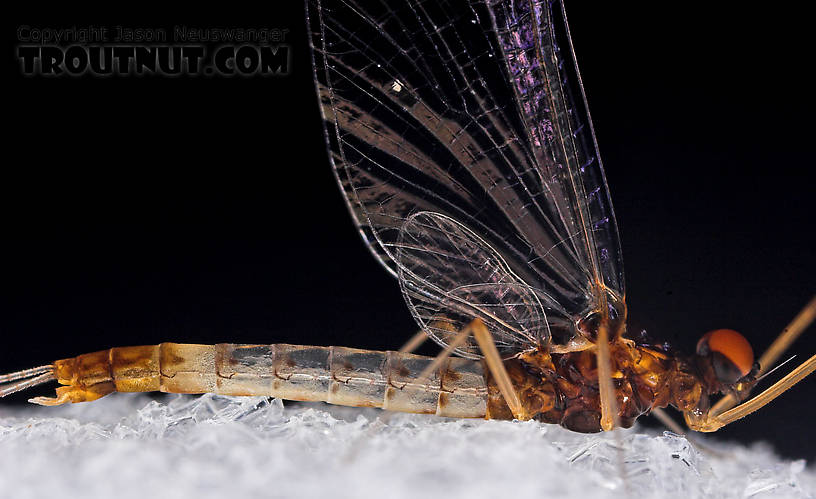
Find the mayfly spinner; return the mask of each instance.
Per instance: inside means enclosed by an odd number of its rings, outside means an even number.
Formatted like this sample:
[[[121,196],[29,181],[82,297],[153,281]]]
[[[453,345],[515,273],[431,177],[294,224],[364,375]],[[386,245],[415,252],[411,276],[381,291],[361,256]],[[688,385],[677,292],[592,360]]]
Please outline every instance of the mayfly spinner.
[[[394,1],[317,0],[307,6],[315,81],[323,116],[327,144],[336,177],[360,231],[374,255],[399,282],[409,308],[425,336],[445,347],[436,359],[399,351],[377,352],[349,348],[288,345],[176,344],[111,348],[0,377],[0,397],[56,379],[61,385],[55,398],[36,397],[31,402],[48,405],[95,400],[114,391],[257,395],[457,417],[538,420],[586,433],[630,425],[640,415],[671,405],[681,410],[690,429],[711,432],[758,409],[816,369],[816,355],[750,401],[745,401],[757,379],[816,315],[816,298],[757,363],[749,343],[736,331],[718,329],[703,336],[694,355],[686,356],[642,338],[627,338],[624,278],[618,232],[562,4],[548,0]],[[716,406],[709,405],[711,395],[726,394]]]

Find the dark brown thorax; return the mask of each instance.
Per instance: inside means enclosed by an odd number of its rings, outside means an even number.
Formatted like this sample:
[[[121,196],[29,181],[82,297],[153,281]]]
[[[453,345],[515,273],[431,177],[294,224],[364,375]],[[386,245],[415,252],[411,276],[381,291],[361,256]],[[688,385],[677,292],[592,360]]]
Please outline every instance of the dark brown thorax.
[[[709,395],[730,389],[721,384],[703,358],[697,356],[685,357],[674,352],[647,345],[640,345],[631,340],[618,337],[610,345],[613,378],[615,389],[620,427],[630,427],[638,416],[648,413],[652,409],[672,405],[690,418],[702,417],[709,408]],[[552,354],[538,350],[530,350],[504,362],[518,393],[528,418],[560,425],[577,432],[601,432],[600,420],[601,416],[596,354],[594,348],[562,354]],[[488,418],[513,419],[494,381],[488,376]]]

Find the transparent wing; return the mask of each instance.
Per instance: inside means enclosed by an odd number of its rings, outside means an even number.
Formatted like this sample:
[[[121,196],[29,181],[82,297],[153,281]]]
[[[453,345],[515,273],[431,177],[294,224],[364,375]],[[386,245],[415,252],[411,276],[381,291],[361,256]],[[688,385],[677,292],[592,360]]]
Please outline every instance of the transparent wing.
[[[561,6],[547,2],[390,1],[357,3],[353,1],[327,0],[308,4],[315,75],[332,163],[351,211],[372,252],[400,280],[412,313],[437,341],[444,343],[446,335],[432,327],[444,316],[455,325],[493,310],[506,349],[513,349],[547,340],[563,343],[576,333],[575,323],[590,312],[606,310],[608,297],[623,301],[623,275],[616,225]],[[487,258],[501,278],[494,282],[473,255]],[[454,240],[473,247],[456,251],[450,246]],[[415,239],[428,243],[424,248],[404,246]]]
[[[444,344],[476,317],[481,318],[490,330],[501,353],[509,356],[532,345],[547,345],[555,330],[557,338],[572,331],[573,321],[567,312],[549,295],[520,281],[501,256],[483,240],[457,221],[439,213],[419,212],[410,216],[403,225],[395,253],[400,280],[405,298],[417,322],[437,342]],[[478,357],[478,346],[472,338],[466,345],[455,350],[458,354],[468,357]]]

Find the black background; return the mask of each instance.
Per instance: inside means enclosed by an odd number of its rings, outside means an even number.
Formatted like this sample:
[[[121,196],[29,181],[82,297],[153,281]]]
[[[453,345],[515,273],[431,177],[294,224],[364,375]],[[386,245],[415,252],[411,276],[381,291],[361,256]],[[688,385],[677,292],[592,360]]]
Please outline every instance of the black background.
[[[19,7],[6,18],[5,159],[0,180],[0,371],[11,371],[110,346],[167,341],[332,344],[380,349],[396,348],[416,329],[394,280],[373,260],[354,229],[329,168],[312,80],[302,6],[230,2],[217,8],[137,2],[113,14],[108,6]],[[760,353],[814,293],[814,223],[811,138],[812,82],[806,75],[811,57],[803,12],[710,6],[698,10],[672,5],[573,2],[568,11],[622,237],[631,325],[689,350],[703,332],[724,326],[742,331]],[[167,77],[23,78],[14,51],[17,25],[60,28],[97,24],[172,28],[174,23],[203,27],[288,28],[293,60],[289,76],[244,78]],[[808,380],[759,413],[720,432],[718,437],[747,442],[767,439],[785,456],[813,458],[816,380]],[[816,351],[812,329],[792,349],[800,362]]]

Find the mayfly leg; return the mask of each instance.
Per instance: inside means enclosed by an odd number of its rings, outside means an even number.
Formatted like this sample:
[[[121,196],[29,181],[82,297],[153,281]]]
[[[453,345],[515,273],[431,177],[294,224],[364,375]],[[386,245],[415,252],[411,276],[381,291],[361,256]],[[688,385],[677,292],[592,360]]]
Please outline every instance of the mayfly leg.
[[[492,336],[484,323],[480,318],[476,318],[467,326],[471,331],[484,357],[485,362],[491,374],[495,379],[500,391],[513,415],[517,419],[529,419],[523,412],[521,403],[510,379],[510,377],[503,363]]]
[[[684,428],[667,413],[664,409],[658,408],[653,408],[650,413],[654,417],[667,428],[673,432],[679,435],[686,435],[686,429]]]
[[[412,336],[398,351],[401,353],[412,353],[427,340],[428,336],[423,330],[420,330]]]
[[[451,356],[455,349],[463,345],[472,333],[471,330],[471,323],[460,331],[455,333],[452,340],[448,342],[446,346],[420,374],[418,377],[419,380],[424,380],[430,377],[441,366],[443,362]],[[408,342],[414,341],[416,337]]]
[[[776,383],[751,399],[721,414],[713,415],[710,410],[700,421],[687,421],[692,429],[703,432],[713,432],[760,409],[812,373],[816,370],[816,355],[814,355]]]
[[[598,381],[600,395],[601,417],[601,428],[605,431],[610,431],[619,425],[617,405],[612,377],[611,359],[609,345],[609,328],[606,320],[602,320],[598,332],[598,336],[596,345]]]
[[[608,319],[604,318],[600,323],[596,344],[597,368],[598,381],[601,415],[600,424],[603,431],[611,431],[615,428],[620,426],[617,403],[615,397],[615,392],[612,377],[612,369],[609,339],[609,330]],[[624,446],[620,435],[616,432],[613,436],[616,444],[617,464],[618,470],[624,482],[624,489],[629,495],[629,485],[626,474],[623,451]]]

